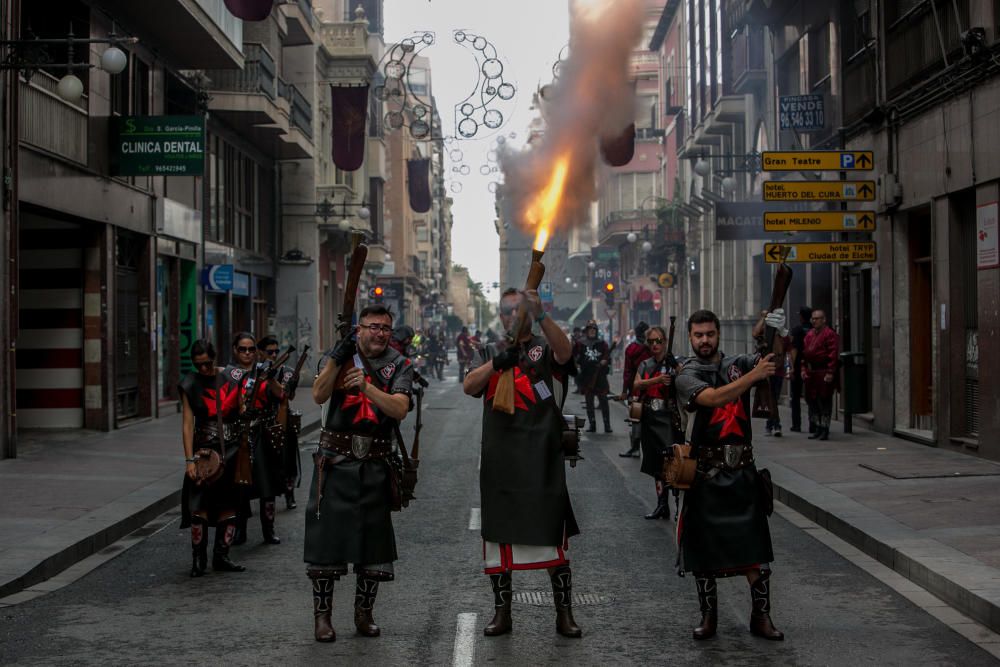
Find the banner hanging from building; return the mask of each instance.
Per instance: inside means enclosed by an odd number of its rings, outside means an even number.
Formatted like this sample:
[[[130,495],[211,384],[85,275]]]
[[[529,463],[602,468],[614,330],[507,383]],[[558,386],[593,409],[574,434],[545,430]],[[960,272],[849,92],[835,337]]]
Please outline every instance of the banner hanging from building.
[[[202,115],[184,116],[135,116],[113,117],[111,121],[111,172],[117,176],[150,176],[154,175],[195,176],[203,175],[205,159],[205,120]]]
[[[431,209],[431,197],[429,181],[429,174],[430,158],[425,158],[407,160],[407,182],[410,206],[413,211],[419,213],[425,213]]]
[[[337,167],[345,171],[354,171],[360,168],[364,162],[366,143],[366,125],[369,101],[369,86],[366,84],[361,86],[331,86],[332,144],[332,159]]]
[[[225,4],[227,8],[234,16],[245,21],[262,21],[270,15],[275,0],[225,0]]]
[[[602,138],[600,146],[602,156],[609,165],[615,167],[619,167],[627,165],[634,158],[636,128],[633,122],[617,136]]]

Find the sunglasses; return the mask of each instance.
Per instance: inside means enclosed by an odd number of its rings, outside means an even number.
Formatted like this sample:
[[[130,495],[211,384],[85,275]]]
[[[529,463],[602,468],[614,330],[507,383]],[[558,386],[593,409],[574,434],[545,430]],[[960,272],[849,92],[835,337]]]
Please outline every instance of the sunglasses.
[[[195,367],[200,368],[205,368],[214,366],[214,360],[210,360],[206,361],[200,362],[194,364]]]
[[[372,324],[366,325],[363,324],[359,326],[368,330],[371,334],[376,335],[380,333],[384,335],[388,335],[392,333],[392,327],[385,325]]]
[[[248,353],[256,351],[256,346],[237,346],[237,351],[241,353]]]
[[[658,338],[648,338],[647,340],[647,344],[652,345],[657,344],[663,344],[665,340]]]
[[[517,306],[511,306],[509,307],[504,307],[500,309],[501,314],[506,315],[510,315],[514,313],[517,309]]]
[[[268,356],[273,356],[271,357],[277,356],[279,352],[279,348],[275,348],[273,349],[269,349],[265,350],[265,354]]]

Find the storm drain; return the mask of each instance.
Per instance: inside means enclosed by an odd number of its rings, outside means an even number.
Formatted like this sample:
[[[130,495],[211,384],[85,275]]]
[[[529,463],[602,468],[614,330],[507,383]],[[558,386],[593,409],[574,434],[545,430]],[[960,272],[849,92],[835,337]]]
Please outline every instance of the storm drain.
[[[514,594],[513,598],[515,602],[537,606],[553,606],[553,596],[551,591],[529,591],[527,592],[518,592]],[[573,594],[573,606],[593,606],[610,604],[614,602],[614,598],[609,596],[587,593]]]

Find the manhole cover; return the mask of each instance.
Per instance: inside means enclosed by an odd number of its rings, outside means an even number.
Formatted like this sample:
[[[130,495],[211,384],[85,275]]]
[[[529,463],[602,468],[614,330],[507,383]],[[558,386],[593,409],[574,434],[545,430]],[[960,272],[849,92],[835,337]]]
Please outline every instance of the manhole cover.
[[[553,596],[551,591],[530,591],[528,592],[518,592],[514,594],[513,598],[515,602],[537,606],[553,606]],[[591,606],[609,604],[614,603],[614,598],[608,596],[589,593],[573,594],[573,602],[574,606]]]

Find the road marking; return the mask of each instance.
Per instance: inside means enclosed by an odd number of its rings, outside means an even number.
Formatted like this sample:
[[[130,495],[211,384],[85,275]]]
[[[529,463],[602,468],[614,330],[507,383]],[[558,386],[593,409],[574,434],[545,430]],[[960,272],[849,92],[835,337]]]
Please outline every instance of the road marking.
[[[475,641],[475,632],[478,614],[474,613],[459,613],[458,617],[453,654],[453,667],[464,667],[473,665]]]
[[[479,530],[481,527],[481,508],[471,508],[470,514],[469,525],[469,530]]]

